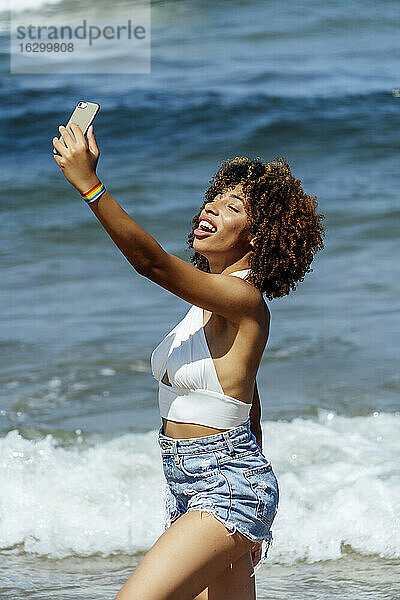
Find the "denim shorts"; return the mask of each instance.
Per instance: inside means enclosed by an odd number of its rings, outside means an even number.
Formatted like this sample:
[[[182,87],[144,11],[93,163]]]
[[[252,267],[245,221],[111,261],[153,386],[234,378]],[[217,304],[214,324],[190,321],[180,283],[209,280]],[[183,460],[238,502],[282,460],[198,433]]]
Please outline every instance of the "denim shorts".
[[[165,514],[163,528],[165,530],[184,513],[194,510],[204,511],[212,514],[225,525],[232,536],[237,530],[249,540],[265,542],[264,551],[257,568],[265,561],[272,539],[271,526],[277,511],[279,499],[278,483],[270,462],[261,451],[250,428],[250,418],[241,425],[220,433],[197,438],[177,439],[165,436],[161,425],[158,434],[158,441],[161,451],[163,470],[166,479],[165,494]]]

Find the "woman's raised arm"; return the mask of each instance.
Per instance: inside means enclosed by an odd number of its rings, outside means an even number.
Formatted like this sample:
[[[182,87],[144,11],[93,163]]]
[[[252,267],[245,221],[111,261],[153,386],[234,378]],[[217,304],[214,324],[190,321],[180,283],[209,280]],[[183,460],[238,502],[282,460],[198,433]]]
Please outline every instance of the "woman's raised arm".
[[[188,302],[225,317],[234,322],[239,322],[246,317],[257,321],[264,310],[261,295],[256,288],[239,278],[220,274],[210,274],[196,268],[178,257],[166,252],[155,239],[134,221],[102,186],[96,174],[96,167],[100,153],[94,135],[92,125],[88,131],[88,144],[78,124],[69,123],[75,138],[74,140],[66,128],[61,126],[60,131],[65,143],[66,148],[57,138],[53,138],[53,144],[60,155],[53,156],[67,180],[83,195],[95,188],[93,192],[95,200],[85,198],[95,215],[118,247],[137,272]]]
[[[154,238],[141,227],[132,219],[106,190],[98,199],[89,203],[89,206],[102,225],[129,262],[139,274],[146,273],[149,267],[161,261],[166,253]],[[54,155],[55,160],[66,178],[82,196],[100,182],[96,174],[96,168],[100,153],[93,131],[93,126],[90,126],[87,134],[88,144],[86,141],[82,131],[78,125],[71,123],[70,127],[75,137],[75,141],[64,126],[60,126],[60,132],[66,144],[67,148],[57,138],[53,138],[53,145],[60,155]]]

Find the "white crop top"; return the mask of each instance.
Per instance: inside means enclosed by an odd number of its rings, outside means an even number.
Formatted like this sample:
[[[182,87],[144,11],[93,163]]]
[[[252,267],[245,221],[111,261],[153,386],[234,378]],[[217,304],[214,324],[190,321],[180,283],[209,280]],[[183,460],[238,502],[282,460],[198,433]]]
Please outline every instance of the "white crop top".
[[[249,417],[251,405],[224,394],[208,346],[203,325],[203,309],[193,304],[185,316],[151,353],[151,367],[154,378],[159,381],[158,401],[161,416],[173,421],[198,424],[221,429],[229,429],[243,424]],[[250,268],[229,274],[244,278],[249,274]],[[166,385],[161,381],[166,371],[171,385]]]

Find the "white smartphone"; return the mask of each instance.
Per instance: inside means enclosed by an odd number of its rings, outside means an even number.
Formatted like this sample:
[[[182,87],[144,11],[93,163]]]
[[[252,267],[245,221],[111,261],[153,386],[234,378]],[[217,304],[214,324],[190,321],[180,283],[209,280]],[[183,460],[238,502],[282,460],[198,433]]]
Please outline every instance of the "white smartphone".
[[[79,101],[67,123],[66,128],[70,134],[73,138],[75,137],[72,131],[69,126],[70,123],[73,122],[77,124],[85,135],[90,125],[91,125],[100,109],[100,105],[96,103],[85,101]],[[61,135],[59,139],[64,145],[66,148],[66,145]],[[55,148],[52,149],[55,154],[59,154]]]

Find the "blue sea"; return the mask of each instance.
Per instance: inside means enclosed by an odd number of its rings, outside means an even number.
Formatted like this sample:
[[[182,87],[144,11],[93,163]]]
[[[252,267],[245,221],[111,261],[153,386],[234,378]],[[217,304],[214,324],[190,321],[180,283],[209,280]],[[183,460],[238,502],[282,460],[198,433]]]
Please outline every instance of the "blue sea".
[[[270,336],[257,377],[261,400],[264,453],[271,459],[280,485],[281,499],[268,559],[256,573],[257,598],[267,600],[394,600],[400,597],[400,536],[399,167],[400,133],[399,6],[395,0],[266,2],[169,0],[151,3],[151,72],[147,74],[10,74],[8,3],[0,5],[0,157],[1,277],[0,314],[0,598],[49,600],[112,598],[162,532],[163,478],[157,439],[159,424],[157,385],[150,368],[150,352],[187,312],[189,304],[135,272],[75,190],[65,181],[52,157],[51,141],[80,99],[101,104],[94,128],[101,152],[98,175],[124,209],[168,251],[190,262],[187,236],[211,178],[223,159],[236,156],[272,158],[285,156],[307,194],[316,195],[326,228],[325,247],[314,259],[312,272],[286,297],[268,302],[272,317]],[[67,18],[74,1],[13,0],[14,8]],[[102,2],[86,0],[88,15],[101,13]]]

